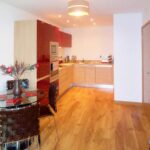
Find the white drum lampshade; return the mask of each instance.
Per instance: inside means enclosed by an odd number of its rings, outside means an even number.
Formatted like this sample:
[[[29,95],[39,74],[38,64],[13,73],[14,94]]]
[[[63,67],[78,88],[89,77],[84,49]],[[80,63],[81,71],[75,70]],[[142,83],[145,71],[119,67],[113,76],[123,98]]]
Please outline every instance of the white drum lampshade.
[[[84,16],[89,15],[89,2],[86,0],[68,0],[68,14],[71,16]]]

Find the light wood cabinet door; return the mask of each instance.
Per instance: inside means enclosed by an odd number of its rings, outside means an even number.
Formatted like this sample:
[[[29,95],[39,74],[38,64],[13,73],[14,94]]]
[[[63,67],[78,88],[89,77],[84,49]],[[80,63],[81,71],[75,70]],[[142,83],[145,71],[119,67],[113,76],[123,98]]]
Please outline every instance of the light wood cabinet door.
[[[35,21],[16,21],[14,25],[14,61],[24,62],[26,64],[33,64],[37,63],[37,45],[36,41],[37,37],[37,22]],[[25,73],[22,78],[29,79],[30,87],[32,89],[36,89],[37,85],[37,73],[36,69],[31,72],[30,71]]]
[[[85,67],[84,66],[76,65],[74,67],[74,83],[79,84],[84,84],[85,82]]]
[[[73,82],[73,66],[67,66],[69,67],[64,67],[64,68],[60,70],[59,75],[59,95],[61,95],[70,87]]]
[[[95,80],[96,84],[113,84],[113,67],[108,67],[110,66],[106,67],[101,67],[103,66],[99,67],[96,67],[96,73]]]
[[[85,69],[85,83],[88,84],[95,84],[95,67],[93,66],[86,66]]]

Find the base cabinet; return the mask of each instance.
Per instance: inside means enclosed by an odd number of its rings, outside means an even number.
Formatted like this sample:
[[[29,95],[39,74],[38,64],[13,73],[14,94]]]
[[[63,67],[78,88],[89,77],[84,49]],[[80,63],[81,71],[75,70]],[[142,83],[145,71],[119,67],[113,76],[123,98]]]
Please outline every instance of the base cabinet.
[[[72,85],[73,81],[73,66],[69,66],[65,67],[64,66],[61,70],[60,68],[59,75],[59,95],[61,95]]]
[[[74,67],[74,83],[81,84],[85,83],[85,67],[84,66],[76,65]]]
[[[86,66],[85,69],[85,83],[88,84],[95,84],[95,67],[91,66]]]
[[[97,84],[97,85],[101,84],[105,84],[112,85],[113,83],[113,69],[112,65],[75,65],[74,68],[74,80],[73,80],[75,84],[83,84],[90,85]]]
[[[96,71],[95,76],[96,74],[95,79],[95,83],[98,84],[113,84],[113,68],[108,66],[109,67],[96,67],[95,70]]]
[[[71,85],[76,85],[90,86],[94,87],[95,86],[104,84],[109,85],[113,85],[113,65],[85,65],[76,64],[72,65],[69,65],[65,67],[61,67],[63,68],[59,70],[59,95],[62,95],[65,91],[71,87]]]

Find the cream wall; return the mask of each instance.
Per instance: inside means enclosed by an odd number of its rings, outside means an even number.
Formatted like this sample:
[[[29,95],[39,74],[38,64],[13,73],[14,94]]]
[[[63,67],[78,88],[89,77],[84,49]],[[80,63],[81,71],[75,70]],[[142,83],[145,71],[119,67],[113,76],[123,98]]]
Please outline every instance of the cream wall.
[[[115,100],[118,101],[140,102],[142,102],[142,57],[141,36],[142,16],[139,12],[134,14],[115,14],[114,17],[114,92]]]
[[[2,2],[0,2],[0,37],[0,65],[2,64],[9,65],[13,64],[14,60],[14,25],[14,21],[18,20],[22,20],[27,19],[27,20],[31,19],[35,19],[39,18],[29,13],[17,8],[13,7]],[[12,79],[10,77],[5,75],[5,76],[0,73],[0,92],[5,92],[6,90],[6,82],[8,79]]]
[[[100,55],[108,54],[112,54],[113,52],[113,27],[111,26],[98,26],[100,27],[82,28],[77,28],[65,29],[65,31],[72,34],[72,48],[70,49],[65,49],[65,55],[70,55],[68,56],[76,55],[78,60],[79,58],[80,60],[84,59],[93,60],[98,60],[100,57]]]

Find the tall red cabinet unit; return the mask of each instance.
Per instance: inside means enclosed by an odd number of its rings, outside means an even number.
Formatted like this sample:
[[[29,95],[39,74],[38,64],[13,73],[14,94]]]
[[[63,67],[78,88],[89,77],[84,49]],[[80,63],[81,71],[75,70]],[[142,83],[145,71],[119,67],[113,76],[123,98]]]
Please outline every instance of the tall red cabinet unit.
[[[49,103],[48,99],[48,95],[50,80],[50,52],[49,48],[50,46],[50,42],[52,39],[53,32],[54,26],[48,24],[38,20],[33,20],[35,21],[16,21],[15,24],[15,45],[14,57],[16,61],[17,60],[25,62],[27,64],[31,64],[38,63],[39,67],[31,73],[27,73],[24,78],[28,78],[29,80],[30,87],[33,89],[40,89],[42,95],[44,95],[44,98],[39,100],[41,105],[46,105]]]
[[[53,26],[38,20],[37,23],[37,61],[39,68],[38,66],[37,73],[37,88],[41,90],[45,96],[40,100],[40,104],[43,105],[47,105],[49,103],[48,98],[48,94],[50,82],[50,43],[53,33]]]
[[[49,103],[48,98],[48,94],[50,82],[50,43],[51,41],[59,43],[61,47],[71,47],[71,35],[63,32],[59,31],[59,28],[57,27],[41,21],[39,20],[33,20],[29,21],[25,20],[26,21],[16,21],[15,24],[15,30],[14,37],[15,41],[14,46],[15,51],[14,52],[14,56],[15,60],[22,61],[27,64],[31,64],[38,63],[39,67],[35,70],[32,72],[27,72],[24,77],[29,79],[29,81],[31,89],[40,89],[40,90],[44,96],[44,98],[40,99],[40,104],[42,105],[46,105]]]

